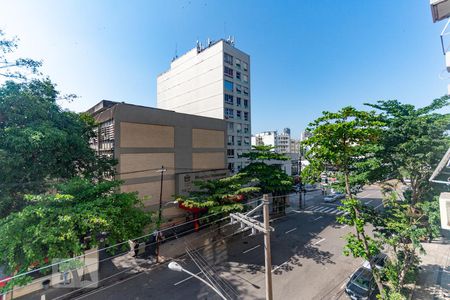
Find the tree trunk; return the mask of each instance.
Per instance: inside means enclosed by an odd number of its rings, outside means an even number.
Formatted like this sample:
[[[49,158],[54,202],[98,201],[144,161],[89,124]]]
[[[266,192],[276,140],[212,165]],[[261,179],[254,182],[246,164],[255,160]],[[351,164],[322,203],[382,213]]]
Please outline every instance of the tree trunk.
[[[349,175],[348,171],[345,171],[345,179],[346,193],[348,197],[348,198],[352,198],[351,190],[350,185]]]
[[[384,288],[382,283],[381,280],[380,273],[379,275],[378,270],[376,267],[375,263],[370,259],[371,257],[368,244],[366,235],[364,229],[362,229],[362,231],[358,233],[358,239],[360,235],[362,240],[365,252],[369,262],[371,268],[372,274],[376,283],[380,294],[382,298],[383,300],[385,296],[384,293]],[[358,209],[354,208],[355,212],[356,218],[359,218],[359,213]]]

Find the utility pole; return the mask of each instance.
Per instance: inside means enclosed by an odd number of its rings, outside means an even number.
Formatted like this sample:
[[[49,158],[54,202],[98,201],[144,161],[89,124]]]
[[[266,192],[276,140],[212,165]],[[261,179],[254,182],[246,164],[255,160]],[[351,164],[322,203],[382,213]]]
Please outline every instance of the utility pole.
[[[264,227],[265,231],[264,235],[265,253],[265,271],[266,293],[266,300],[273,300],[272,281],[272,270],[271,253],[270,236],[269,213],[269,198],[267,194],[263,194],[263,209]]]
[[[160,192],[159,205],[158,218],[156,236],[157,247],[156,252],[156,261],[158,264],[159,260],[159,255],[160,241],[161,237],[160,230],[162,219],[162,204],[163,184],[163,178],[164,172],[168,171],[163,167],[165,166],[161,166],[161,169],[156,172],[161,173],[160,180]]]
[[[231,213],[230,216],[232,224],[236,223],[240,223],[243,229],[248,228],[252,230],[252,235],[256,234],[256,232],[260,232],[264,233],[265,259],[265,272],[266,294],[266,300],[273,300],[272,281],[272,270],[271,255],[270,232],[275,230],[270,226],[269,219],[269,195],[264,193],[263,198],[263,203],[259,205],[249,212],[245,214],[237,213]],[[263,208],[263,223],[249,216],[261,207]]]
[[[301,145],[300,144],[299,155],[298,165],[299,181],[299,209],[303,208],[302,189],[303,191],[302,177],[302,173],[301,175],[302,169],[302,163],[301,161],[303,153]]]

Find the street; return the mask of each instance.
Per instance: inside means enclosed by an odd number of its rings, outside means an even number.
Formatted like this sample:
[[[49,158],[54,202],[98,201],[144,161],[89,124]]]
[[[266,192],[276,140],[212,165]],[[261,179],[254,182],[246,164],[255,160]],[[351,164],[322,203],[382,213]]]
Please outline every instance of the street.
[[[324,203],[322,194],[318,191],[307,194],[305,211],[298,210],[298,194],[293,194],[290,198],[291,206],[286,216],[275,220],[270,224],[276,229],[271,235],[274,299],[347,299],[343,289],[348,277],[362,264],[362,260],[343,256],[342,249],[345,241],[341,238],[353,229],[345,225],[338,224],[335,219],[341,212],[337,210],[338,203]],[[251,232],[247,231],[236,236],[227,239],[227,243],[220,239],[210,247],[206,247],[197,253],[193,252],[192,257],[186,255],[177,260],[185,269],[204,277],[195,263],[216,274],[211,281],[222,288],[226,297],[234,299],[265,299],[263,235],[249,236]],[[186,274],[169,270],[166,263],[158,267],[138,272],[120,281],[80,295],[73,299],[221,299],[211,289],[196,279]],[[377,187],[367,187],[358,197],[367,204],[376,207],[381,206],[381,194]]]

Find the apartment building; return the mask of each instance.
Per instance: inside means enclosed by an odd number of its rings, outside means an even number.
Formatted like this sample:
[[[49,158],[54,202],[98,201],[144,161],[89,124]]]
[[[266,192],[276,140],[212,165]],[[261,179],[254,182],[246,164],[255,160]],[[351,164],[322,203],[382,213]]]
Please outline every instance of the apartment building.
[[[178,112],[226,120],[228,133],[226,138],[228,169],[233,173],[238,171],[247,164],[245,157],[240,159],[239,155],[251,149],[251,107],[250,56],[235,47],[234,43],[231,39],[213,42],[208,41],[205,47],[197,41],[197,46],[182,56],[174,58],[167,71],[157,77],[157,108],[173,110]]]
[[[138,192],[140,196],[145,197],[144,205],[147,209],[158,210],[160,197],[161,179],[160,169],[164,165],[163,182],[163,217],[168,222],[174,222],[178,218],[184,220],[185,212],[172,204],[174,194],[185,194],[191,190],[193,181],[200,179],[210,179],[226,177],[228,172],[226,168],[227,159],[226,154],[226,121],[217,119],[179,113],[172,111],[104,100],[87,111],[99,122],[97,137],[92,139],[91,146],[100,154],[114,158],[118,161],[117,170],[117,179],[125,181],[120,190],[124,192]]]
[[[268,145],[276,148],[273,150],[278,153],[297,153],[295,152],[291,152],[292,148],[293,149],[292,145],[291,132],[289,128],[284,128],[282,132],[278,133],[278,131],[267,131],[255,134],[251,137],[251,141],[252,145]],[[295,146],[294,149],[295,151]]]

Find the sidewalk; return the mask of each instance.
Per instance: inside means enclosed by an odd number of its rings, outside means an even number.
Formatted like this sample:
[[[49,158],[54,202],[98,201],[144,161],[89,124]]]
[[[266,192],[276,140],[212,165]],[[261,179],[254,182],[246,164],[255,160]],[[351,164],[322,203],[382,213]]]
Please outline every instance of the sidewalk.
[[[450,243],[447,239],[446,243],[439,242],[427,243],[423,243],[423,246],[427,254],[421,256],[422,260],[416,284],[416,287],[413,293],[412,299],[437,299],[450,299]]]

